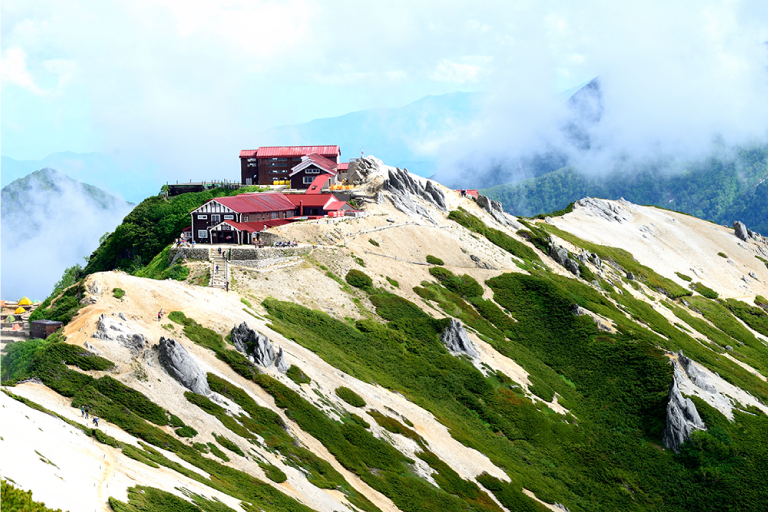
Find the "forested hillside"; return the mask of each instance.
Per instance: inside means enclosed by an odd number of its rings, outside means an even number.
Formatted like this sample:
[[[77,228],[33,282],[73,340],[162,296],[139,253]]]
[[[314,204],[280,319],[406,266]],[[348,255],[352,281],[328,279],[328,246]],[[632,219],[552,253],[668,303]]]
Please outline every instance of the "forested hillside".
[[[732,156],[713,157],[677,168],[667,163],[631,167],[627,170],[604,175],[596,175],[588,170],[571,166],[514,184],[500,185],[482,190],[491,198],[502,202],[505,209],[517,215],[530,216],[562,209],[571,202],[587,196],[614,199],[624,198],[634,203],[658,206],[686,213],[721,224],[732,225],[735,219],[744,222],[752,229],[761,232],[768,232],[768,145],[734,151]]]

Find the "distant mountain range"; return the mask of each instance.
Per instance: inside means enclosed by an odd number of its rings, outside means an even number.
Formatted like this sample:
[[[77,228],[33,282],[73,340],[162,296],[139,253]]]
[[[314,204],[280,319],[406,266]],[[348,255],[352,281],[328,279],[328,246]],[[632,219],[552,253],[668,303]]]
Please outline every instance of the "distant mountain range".
[[[42,169],[14,181],[2,188],[2,298],[17,299],[24,295],[41,300],[47,296],[66,268],[76,264],[84,264],[83,259],[97,247],[100,236],[114,229],[134,205],[111,195],[96,187],[76,181],[53,169]]]
[[[374,155],[390,165],[408,169],[412,172],[427,177],[436,171],[438,149],[458,133],[458,129],[468,126],[481,112],[482,93],[457,92],[435,96],[427,96],[400,108],[380,108],[359,111],[336,117],[319,119],[301,124],[278,127],[264,133],[254,142],[259,146],[278,145],[339,144],[342,150],[342,160],[358,157],[362,149],[366,155]]]

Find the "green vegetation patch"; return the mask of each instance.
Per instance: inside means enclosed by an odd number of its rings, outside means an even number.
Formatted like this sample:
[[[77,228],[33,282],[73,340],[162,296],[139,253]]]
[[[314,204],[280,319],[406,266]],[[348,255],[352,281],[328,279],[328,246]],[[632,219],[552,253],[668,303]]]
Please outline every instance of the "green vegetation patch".
[[[32,491],[24,491],[7,482],[4,478],[0,482],[0,508],[7,512],[62,512],[61,509],[53,509],[46,507],[43,503],[34,501],[32,497]]]
[[[364,407],[366,404],[365,400],[351,389],[347,387],[342,387],[335,388],[335,394],[350,405],[354,407]]]
[[[710,288],[706,286],[699,282],[693,282],[688,286],[693,290],[697,292],[703,296],[710,299],[717,299],[719,296],[719,294]]]
[[[468,229],[484,236],[490,241],[513,255],[528,262],[533,261],[541,262],[540,258],[533,249],[503,232],[496,229],[487,227],[480,219],[461,208],[450,212],[448,218],[455,221]]]
[[[135,276],[159,280],[171,279],[179,281],[183,281],[187,279],[191,270],[179,262],[170,265],[171,257],[170,252],[172,244],[167,246],[159,253],[144,267],[134,271]]]
[[[200,345],[215,351],[220,350],[224,348],[224,340],[222,336],[211,329],[206,328],[199,324],[193,319],[186,317],[181,311],[173,311],[167,316],[171,321],[184,326],[183,331],[186,336],[192,341]]]
[[[768,337],[768,313],[761,307],[754,307],[749,305],[742,301],[735,299],[726,299],[723,304],[737,317],[754,330]],[[756,303],[761,304],[758,301],[761,297],[757,296]]]
[[[241,449],[233,442],[224,436],[213,433],[214,438],[220,445],[237,454],[242,457],[245,455]]]
[[[235,511],[218,500],[211,500],[187,491],[183,492],[191,499],[191,502],[165,491],[156,488],[145,486],[136,486],[128,488],[128,502],[122,502],[113,497],[108,497],[109,504],[114,512],[233,512]]]
[[[728,257],[728,255],[723,252],[718,252],[717,255],[723,258],[727,259]]]
[[[474,278],[466,274],[462,276],[456,276],[449,270],[442,267],[431,267],[429,271],[431,275],[438,279],[439,282],[446,288],[466,299],[474,297],[481,297],[483,293],[483,288]]]
[[[259,463],[259,465],[264,472],[267,477],[274,482],[279,483],[284,483],[287,479],[287,475],[281,470],[277,467],[271,464]]]
[[[372,410],[367,412],[381,427],[390,432],[404,436],[416,442],[423,450],[427,450],[426,444],[420,435],[419,435],[413,430],[407,427],[395,418],[383,414],[376,410]]]
[[[356,269],[351,269],[347,274],[345,278],[346,282],[350,285],[357,288],[364,289],[369,289],[372,285],[372,279],[368,275],[361,271]]]
[[[49,320],[60,321],[66,325],[74,318],[83,306],[80,302],[85,296],[85,292],[84,281],[82,280],[67,288],[59,295],[55,297],[52,296],[47,298],[40,305],[30,316],[30,321],[45,319]]]
[[[120,288],[114,288],[113,291],[113,297],[115,297],[117,299],[122,299],[126,292]]]
[[[369,239],[368,242],[376,247],[380,247],[380,243],[372,239]]]
[[[685,281],[690,282],[692,281],[692,278],[686,275],[676,271],[675,274],[681,279]]]
[[[299,367],[295,365],[291,365],[287,371],[286,376],[299,385],[304,384],[304,383],[309,384],[311,380]]]
[[[177,435],[181,437],[192,438],[198,435],[198,432],[194,428],[185,425],[185,426],[176,429],[175,431]]]
[[[388,276],[386,276],[386,280],[394,287],[399,288],[399,282],[393,279]]]
[[[432,255],[427,255],[426,258],[426,262],[433,265],[444,265],[444,261],[441,259]]]

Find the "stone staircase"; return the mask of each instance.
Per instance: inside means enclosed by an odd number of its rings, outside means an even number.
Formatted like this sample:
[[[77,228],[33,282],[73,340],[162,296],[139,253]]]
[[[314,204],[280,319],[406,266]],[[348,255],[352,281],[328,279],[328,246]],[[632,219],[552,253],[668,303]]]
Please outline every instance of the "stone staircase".
[[[211,279],[209,285],[210,287],[225,288],[228,275],[228,264],[223,250],[221,254],[218,253],[218,249],[210,248],[211,272]],[[218,265],[218,272],[215,271]]]

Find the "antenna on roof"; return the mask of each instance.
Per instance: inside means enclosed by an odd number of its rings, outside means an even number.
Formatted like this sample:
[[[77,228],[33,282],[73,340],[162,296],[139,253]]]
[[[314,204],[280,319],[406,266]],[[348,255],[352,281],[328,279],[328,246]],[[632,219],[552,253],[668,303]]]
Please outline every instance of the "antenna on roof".
[[[364,156],[364,152],[362,147],[360,148],[361,150],[361,158],[365,157]]]

